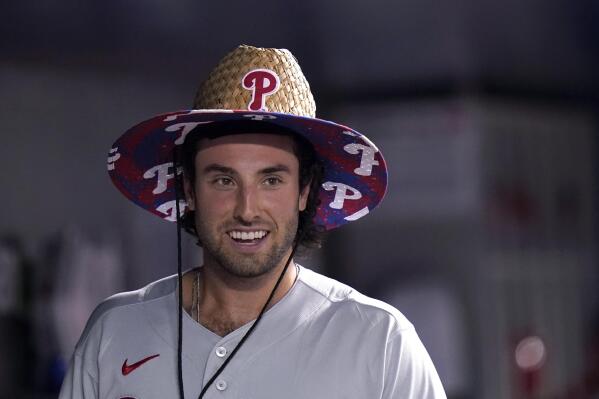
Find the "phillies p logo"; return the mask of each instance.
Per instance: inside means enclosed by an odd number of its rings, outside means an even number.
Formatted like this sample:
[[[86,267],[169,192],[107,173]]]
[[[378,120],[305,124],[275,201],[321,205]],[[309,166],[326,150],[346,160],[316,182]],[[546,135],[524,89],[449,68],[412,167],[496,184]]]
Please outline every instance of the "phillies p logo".
[[[280,83],[279,77],[274,71],[267,69],[256,69],[247,73],[242,80],[242,86],[246,89],[252,91],[252,97],[250,102],[248,105],[248,109],[252,111],[268,111],[266,104],[266,97],[274,93],[279,89]]]

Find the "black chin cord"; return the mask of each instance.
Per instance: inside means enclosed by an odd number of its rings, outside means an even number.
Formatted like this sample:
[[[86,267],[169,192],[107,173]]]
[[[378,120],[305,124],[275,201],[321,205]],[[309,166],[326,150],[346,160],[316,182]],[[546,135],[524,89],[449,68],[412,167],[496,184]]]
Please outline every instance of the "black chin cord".
[[[179,188],[182,186],[177,159],[177,148],[173,148],[173,162],[175,186],[175,205],[177,228],[177,250],[178,272],[178,285],[179,289],[178,296],[178,355],[177,359],[178,367],[178,379],[179,395],[180,399],[185,399],[184,390],[182,366],[183,306],[183,288],[182,265],[181,234],[181,220],[179,198]],[[246,341],[256,328],[262,318],[268,307],[285,274],[303,236],[303,231],[295,242],[291,252],[280,275],[267,300],[256,319],[228,357],[206,384],[199,395],[198,399],[202,399],[209,388]]]
[[[177,160],[177,146],[173,150],[173,165],[174,173],[175,195],[175,205],[177,229],[177,251],[178,273],[178,285],[179,289],[178,296],[178,356],[177,360],[178,368],[178,379],[179,395],[180,399],[184,399],[184,391],[182,367],[182,335],[183,305],[183,289],[182,266],[181,233],[181,220],[179,198],[179,191],[181,180],[179,176],[179,168]]]
[[[198,398],[198,399],[202,399],[209,387],[224,370],[224,369],[238,351],[253,332],[261,320],[285,274],[298,246],[298,242],[302,239],[298,239],[294,245],[292,250],[278,279],[267,300],[255,321],[248,330],[236,346],[229,356],[210,379],[203,388]]]

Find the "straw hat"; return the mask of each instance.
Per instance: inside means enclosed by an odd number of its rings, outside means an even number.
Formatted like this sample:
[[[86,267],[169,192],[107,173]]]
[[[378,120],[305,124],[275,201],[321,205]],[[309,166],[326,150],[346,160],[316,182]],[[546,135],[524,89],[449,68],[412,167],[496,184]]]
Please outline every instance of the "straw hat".
[[[176,221],[176,212],[173,161],[173,148],[184,143],[185,137],[192,131],[200,135],[202,125],[225,121],[261,121],[290,130],[308,140],[313,146],[324,167],[324,180],[319,195],[321,202],[314,221],[328,230],[367,215],[383,199],[387,184],[387,169],[383,156],[373,143],[363,135],[345,126],[315,117],[315,102],[308,83],[293,55],[286,49],[259,48],[243,45],[238,47],[224,57],[200,87],[194,100],[194,109],[161,114],[138,124],[127,131],[114,143],[108,154],[108,172],[115,186],[131,201],[167,221]],[[180,212],[185,212],[185,200],[179,200]]]

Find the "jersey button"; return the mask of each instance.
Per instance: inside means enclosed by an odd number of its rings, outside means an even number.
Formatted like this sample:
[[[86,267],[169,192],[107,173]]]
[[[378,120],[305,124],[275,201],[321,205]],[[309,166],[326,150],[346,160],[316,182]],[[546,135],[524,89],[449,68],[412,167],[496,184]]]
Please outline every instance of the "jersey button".
[[[218,382],[217,380],[216,386],[217,390],[222,391],[224,391],[227,387],[227,383],[223,380],[219,380]]]
[[[221,347],[216,348],[215,352],[217,356],[221,358],[225,356],[227,354],[227,350],[226,348],[221,346]]]

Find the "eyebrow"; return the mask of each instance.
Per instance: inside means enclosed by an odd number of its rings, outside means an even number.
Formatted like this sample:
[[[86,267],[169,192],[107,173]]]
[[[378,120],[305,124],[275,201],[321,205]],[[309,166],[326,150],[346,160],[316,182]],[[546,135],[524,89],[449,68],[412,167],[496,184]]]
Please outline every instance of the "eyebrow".
[[[211,172],[215,172],[229,174],[234,175],[238,174],[235,169],[219,164],[214,163],[208,165],[203,169],[203,173],[207,174]],[[261,175],[276,173],[280,172],[291,173],[290,169],[288,166],[281,164],[275,164],[277,165],[270,166],[262,169],[258,171],[258,174],[263,174]]]
[[[291,173],[291,172],[288,166],[280,164],[278,164],[273,166],[265,168],[259,171],[259,174],[269,174],[276,173],[280,172]]]
[[[225,165],[215,164],[214,163],[208,165],[203,169],[203,173],[208,174],[206,173],[214,172],[218,172],[228,174],[236,174],[235,170],[229,167],[223,166]]]

